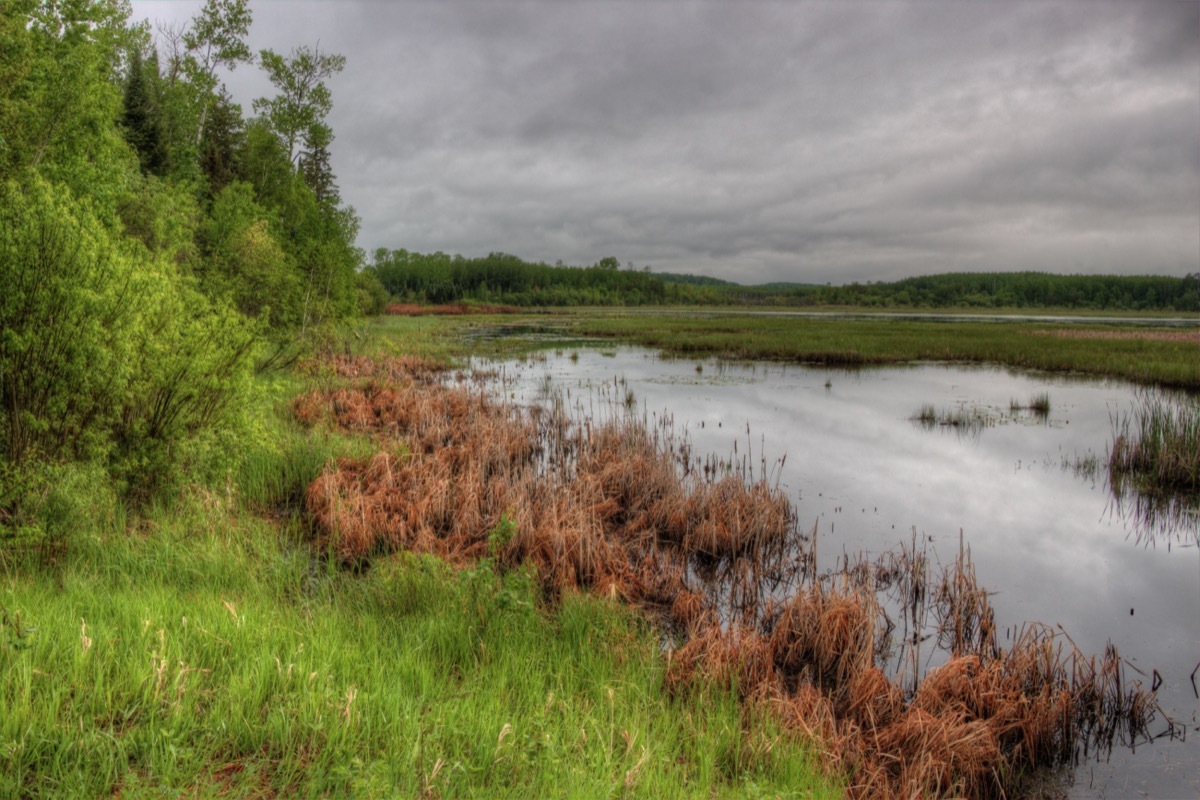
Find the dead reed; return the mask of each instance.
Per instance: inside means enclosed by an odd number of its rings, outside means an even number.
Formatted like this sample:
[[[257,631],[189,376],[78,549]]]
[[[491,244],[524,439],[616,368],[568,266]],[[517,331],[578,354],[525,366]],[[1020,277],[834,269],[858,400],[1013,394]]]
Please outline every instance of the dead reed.
[[[442,383],[418,364],[356,360],[335,366],[350,382],[296,399],[296,418],[374,435],[380,446],[376,456],[333,462],[307,489],[306,504],[318,531],[317,545],[344,562],[359,562],[378,553],[402,549],[434,553],[455,563],[493,556],[502,567],[531,564],[547,598],[578,589],[603,593],[659,614],[674,630],[666,688],[686,693],[705,680],[734,688],[746,703],[748,726],[760,711],[776,715],[786,729],[819,742],[830,768],[848,776],[851,797],[1008,796],[1021,776],[1126,738],[1146,738],[1154,695],[1124,677],[1115,649],[1099,660],[1083,657],[1065,637],[1040,626],[1025,627],[1006,649],[1000,645],[993,613],[965,549],[936,577],[922,537],[875,560],[846,558],[839,572],[816,575],[816,531],[806,538],[786,497],[763,476],[694,460],[665,419],[653,426],[618,404],[607,418],[575,420],[557,399],[528,411],[494,400],[485,389]],[[928,670],[920,648],[929,639],[939,646],[945,662]],[[504,519],[516,531],[495,547],[488,536]]]

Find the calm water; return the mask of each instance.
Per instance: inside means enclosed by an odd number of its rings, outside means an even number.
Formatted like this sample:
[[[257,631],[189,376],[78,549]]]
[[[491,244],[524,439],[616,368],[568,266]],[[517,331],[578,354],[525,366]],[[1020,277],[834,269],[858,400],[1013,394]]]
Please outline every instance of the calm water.
[[[1195,516],[1150,530],[1113,505],[1102,474],[1092,478],[1071,467],[1081,458],[1106,455],[1114,416],[1132,407],[1136,392],[1130,384],[1011,372],[994,368],[929,365],[848,372],[784,365],[662,359],[643,348],[611,347],[603,350],[584,348],[501,365],[510,392],[518,402],[535,403],[551,387],[567,391],[584,413],[601,408],[600,395],[631,396],[648,419],[667,415],[688,435],[696,451],[766,466],[795,503],[802,529],[818,526],[820,569],[831,569],[844,554],[878,554],[912,538],[914,527],[944,564],[956,557],[961,529],[981,585],[990,590],[999,628],[1034,620],[1062,627],[1084,653],[1101,654],[1110,639],[1130,665],[1145,672],[1147,687],[1155,669],[1164,681],[1157,695],[1164,711],[1186,729],[1187,741],[1160,741],[1114,752],[1108,761],[1078,766],[1070,797],[1200,797],[1200,710],[1190,677],[1200,662],[1200,549]],[[971,433],[947,427],[923,428],[911,419],[926,403],[948,413],[961,408],[986,416],[990,423]],[[1037,393],[1050,394],[1049,417],[1010,410],[1011,401],[1026,404]]]

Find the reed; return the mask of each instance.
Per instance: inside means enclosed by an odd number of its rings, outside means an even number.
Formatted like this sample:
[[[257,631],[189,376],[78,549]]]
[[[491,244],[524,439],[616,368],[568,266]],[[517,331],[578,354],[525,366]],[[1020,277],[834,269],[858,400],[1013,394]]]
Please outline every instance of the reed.
[[[980,409],[959,405],[952,409],[937,409],[931,404],[924,404],[909,419],[924,429],[946,428],[957,433],[977,434],[985,428],[993,426],[997,421]]]
[[[1139,394],[1136,406],[1130,411],[1113,420],[1113,439],[1109,457],[1109,474],[1114,487],[1130,481],[1142,492],[1175,492],[1197,494],[1200,490],[1200,400],[1194,397],[1170,396],[1162,392],[1145,391]]]
[[[1048,392],[1041,392],[1032,396],[1027,407],[1030,411],[1039,416],[1044,417],[1049,415],[1051,408],[1050,396]]]
[[[745,719],[775,718],[784,732],[817,740],[829,769],[848,776],[851,797],[963,796],[986,799],[1009,795],[1022,774],[1072,757],[1079,748],[1111,747],[1116,736],[1142,735],[1153,709],[1150,692],[1122,680],[1116,651],[1097,664],[1042,626],[1029,626],[1008,650],[998,646],[994,614],[965,549],[936,577],[922,537],[874,561],[847,558],[840,572],[816,575],[816,535],[800,532],[791,503],[758,471],[697,461],[665,417],[652,424],[629,411],[616,384],[610,406],[575,417],[559,399],[525,412],[476,387],[417,378],[416,372],[382,374],[377,364],[367,375],[356,369],[351,383],[304,396],[294,406],[298,418],[373,437],[378,447],[373,455],[332,460],[306,490],[306,505],[317,530],[316,548],[346,563],[361,564],[381,553],[403,550],[436,555],[476,574],[482,562],[502,574],[531,576],[542,598],[557,602],[582,590],[628,603],[662,620],[673,631],[664,686],[673,696],[686,697],[723,685],[740,701]],[[946,663],[925,673],[920,644],[930,638],[948,653]]]

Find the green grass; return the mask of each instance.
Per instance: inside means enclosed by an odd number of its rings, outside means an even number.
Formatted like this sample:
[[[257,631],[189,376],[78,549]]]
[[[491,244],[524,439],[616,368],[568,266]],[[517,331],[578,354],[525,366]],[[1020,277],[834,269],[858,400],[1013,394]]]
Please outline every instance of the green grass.
[[[1146,493],[1175,493],[1195,498],[1200,492],[1200,402],[1195,398],[1170,397],[1158,392],[1143,392],[1132,410],[1115,419],[1113,441],[1109,457],[1110,478],[1115,488],[1129,481],[1140,491]]]
[[[515,336],[491,336],[496,328],[511,328],[518,331],[546,322],[546,314],[488,315],[410,317],[383,315],[368,322],[368,335],[364,348],[371,350],[373,355],[413,355],[445,363],[458,364],[470,357],[508,357],[560,345],[533,341]],[[487,336],[475,335],[485,331],[489,332]]]
[[[655,633],[630,612],[596,598],[569,597],[552,612],[537,607],[529,579],[497,576],[485,567],[461,574],[432,559],[401,557],[379,562],[364,576],[329,568],[264,522],[234,514],[211,496],[197,494],[168,512],[151,513],[134,533],[103,531],[73,543],[63,564],[11,563],[0,579],[4,626],[0,636],[0,797],[173,797],[303,796],[672,797],[746,796],[752,784],[770,796],[838,796],[835,788],[814,782],[812,765],[802,746],[766,729],[744,734],[738,704],[717,687],[689,700],[670,701],[662,690],[664,662]]]
[[[1144,384],[1200,389],[1200,361],[1194,341],[1163,341],[1133,338],[1067,338],[1051,334],[1055,330],[1108,332],[1134,330],[1117,326],[1061,326],[992,320],[975,322],[906,319],[814,318],[779,317],[731,313],[666,315],[608,313],[570,316],[570,329],[581,335],[622,339],[677,355],[790,361],[833,366],[866,366],[922,361],[990,363],[1016,368],[1072,372],[1121,378]]]
[[[600,597],[570,596],[548,608],[524,572],[497,575],[488,563],[460,572],[432,559],[400,555],[375,560],[366,571],[343,570],[312,552],[299,494],[332,456],[369,452],[367,440],[294,424],[288,413],[290,398],[325,375],[261,377],[260,411],[238,464],[221,484],[187,489],[169,502],[128,513],[86,473],[47,504],[47,531],[40,540],[0,539],[0,797],[371,797],[839,797],[837,782],[821,778],[804,742],[749,714],[726,688],[711,685],[672,699],[663,688],[666,663],[660,632],[633,612]],[[379,326],[402,339],[382,349],[442,358],[460,353],[454,333],[475,321],[380,321]],[[369,335],[361,347],[378,352],[379,342]]]

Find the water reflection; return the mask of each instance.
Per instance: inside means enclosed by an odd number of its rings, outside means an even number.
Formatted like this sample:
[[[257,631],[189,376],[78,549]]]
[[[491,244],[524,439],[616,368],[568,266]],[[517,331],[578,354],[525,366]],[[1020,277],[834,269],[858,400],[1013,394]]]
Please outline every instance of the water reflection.
[[[604,354],[584,349],[532,363],[504,365],[515,398],[531,403],[552,384],[584,398],[598,386],[616,386],[622,402],[639,407],[646,416],[667,412],[690,438],[695,454],[716,454],[727,464],[770,470],[794,500],[802,527],[815,526],[820,540],[820,569],[829,572],[857,553],[882,554],[916,534],[936,553],[957,553],[960,531],[1002,628],[1036,620],[1065,630],[1083,653],[1102,653],[1110,639],[1146,682],[1161,680],[1158,697],[1164,712],[1193,732],[1200,732],[1200,710],[1190,679],[1200,659],[1200,580],[1195,507],[1185,502],[1159,506],[1137,495],[1113,491],[1097,454],[1108,454],[1114,416],[1135,401],[1135,389],[1124,382],[1022,373],[983,367],[912,366],[848,371],[780,365],[661,359],[646,350],[609,347]],[[1162,745],[1114,754],[1107,764],[1089,765],[1070,793],[1076,797],[1143,791],[1153,796],[1200,795],[1200,762],[1192,742]],[[912,417],[925,403],[937,409],[984,408],[998,418],[978,435],[938,435],[913,424]],[[1011,413],[1014,404],[1046,393],[1050,404],[1046,414]]]

